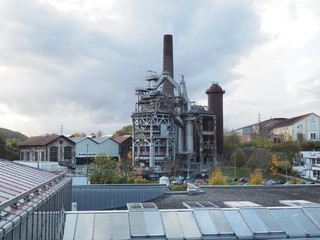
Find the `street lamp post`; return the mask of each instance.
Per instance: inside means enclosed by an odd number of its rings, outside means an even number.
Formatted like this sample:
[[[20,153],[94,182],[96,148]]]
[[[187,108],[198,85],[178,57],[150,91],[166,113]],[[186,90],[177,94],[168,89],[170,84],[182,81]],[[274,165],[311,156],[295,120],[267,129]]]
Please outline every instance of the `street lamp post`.
[[[88,173],[89,163],[88,154],[88,150],[89,144],[87,144],[87,167],[86,171],[87,179],[87,185],[89,181],[88,178]]]
[[[286,157],[286,183],[288,181],[287,178],[287,154]]]
[[[236,180],[236,156],[234,156],[234,177]]]

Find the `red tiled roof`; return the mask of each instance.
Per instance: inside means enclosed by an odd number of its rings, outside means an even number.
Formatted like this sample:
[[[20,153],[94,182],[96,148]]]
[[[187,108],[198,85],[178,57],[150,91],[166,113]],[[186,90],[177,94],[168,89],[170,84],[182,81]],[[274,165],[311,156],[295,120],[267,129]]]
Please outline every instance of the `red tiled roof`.
[[[46,136],[31,137],[29,138],[25,141],[20,143],[19,145],[22,146],[44,146],[62,136],[60,135],[48,135]]]
[[[111,138],[120,144],[124,142],[126,140],[132,136],[114,136]]]

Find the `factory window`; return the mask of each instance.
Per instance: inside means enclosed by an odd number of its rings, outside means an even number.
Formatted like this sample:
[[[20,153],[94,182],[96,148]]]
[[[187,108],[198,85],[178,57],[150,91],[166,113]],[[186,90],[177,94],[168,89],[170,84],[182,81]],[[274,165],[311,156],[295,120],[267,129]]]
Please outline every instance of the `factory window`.
[[[50,147],[50,161],[58,161],[58,148],[59,147],[54,146]]]
[[[72,157],[72,148],[70,146],[66,146],[65,148],[64,146],[64,159],[71,159]]]
[[[44,152],[40,152],[40,161],[44,161]]]

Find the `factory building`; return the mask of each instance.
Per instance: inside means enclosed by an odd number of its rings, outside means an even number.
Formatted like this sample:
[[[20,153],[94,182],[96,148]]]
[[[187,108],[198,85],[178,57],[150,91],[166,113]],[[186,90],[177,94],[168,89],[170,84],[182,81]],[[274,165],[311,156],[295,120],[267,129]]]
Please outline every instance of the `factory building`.
[[[153,171],[156,173],[170,174],[193,175],[204,173],[217,162],[217,154],[223,153],[223,103],[222,98],[224,92],[218,84],[214,83],[206,92],[208,96],[208,106],[197,105],[188,98],[186,83],[182,75],[178,82],[174,79],[173,56],[173,44],[172,35],[164,35],[163,58],[163,70],[160,75],[152,71],[147,71],[146,81],[148,82],[148,86],[144,88],[136,88],[135,92],[138,97],[132,117],[132,152],[133,162],[137,165],[141,166],[143,170]]]

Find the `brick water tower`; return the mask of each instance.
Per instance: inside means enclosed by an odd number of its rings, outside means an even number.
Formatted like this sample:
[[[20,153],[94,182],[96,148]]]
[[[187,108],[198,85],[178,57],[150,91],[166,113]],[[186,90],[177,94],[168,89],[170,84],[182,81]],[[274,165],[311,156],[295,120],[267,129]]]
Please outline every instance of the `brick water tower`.
[[[211,111],[215,114],[216,118],[216,136],[217,150],[217,154],[220,155],[223,153],[224,145],[223,141],[224,141],[223,119],[223,95],[225,92],[217,83],[213,83],[211,87],[205,92],[208,96],[208,110]]]

